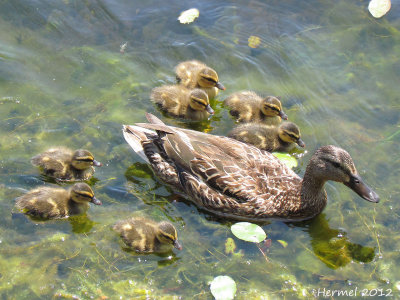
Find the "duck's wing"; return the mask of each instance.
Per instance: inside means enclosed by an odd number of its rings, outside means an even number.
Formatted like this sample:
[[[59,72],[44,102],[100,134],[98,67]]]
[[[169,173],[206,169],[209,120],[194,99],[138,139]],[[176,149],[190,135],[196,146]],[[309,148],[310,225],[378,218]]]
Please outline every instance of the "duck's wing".
[[[136,125],[157,131],[163,140],[162,146],[169,159],[178,167],[178,174],[180,169],[194,176],[194,178],[205,183],[219,193],[234,198],[239,203],[247,202],[269,192],[268,179],[271,175],[273,177],[278,173],[283,175],[296,176],[293,172],[272,155],[256,148],[226,137],[215,136],[199,132],[165,125],[162,121],[153,116],[148,114],[148,120],[152,123],[138,124]],[[185,178],[181,176],[180,179]]]

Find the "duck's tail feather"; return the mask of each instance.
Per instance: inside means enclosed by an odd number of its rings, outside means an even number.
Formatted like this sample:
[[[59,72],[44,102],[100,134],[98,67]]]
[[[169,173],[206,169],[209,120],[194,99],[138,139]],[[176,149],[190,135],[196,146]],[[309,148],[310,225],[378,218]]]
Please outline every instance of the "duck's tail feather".
[[[149,163],[149,161],[144,152],[144,150],[142,144],[143,141],[147,141],[148,139],[145,133],[155,134],[153,133],[155,132],[143,128],[131,125],[123,125],[123,135],[126,141],[131,147],[142,159],[148,163]]]

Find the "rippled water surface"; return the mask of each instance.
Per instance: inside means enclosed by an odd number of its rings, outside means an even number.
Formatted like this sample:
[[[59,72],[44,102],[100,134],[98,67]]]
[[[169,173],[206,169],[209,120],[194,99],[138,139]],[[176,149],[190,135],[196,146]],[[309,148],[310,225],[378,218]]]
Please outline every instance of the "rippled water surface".
[[[400,92],[400,11],[398,1],[392,1],[392,10],[382,19],[373,19],[367,9],[368,1],[120,1],[113,0],[54,1],[5,0],[0,2],[0,292],[2,299],[41,299],[54,297],[93,299],[178,297],[200,299],[212,299],[208,284],[217,275],[229,275],[237,282],[237,299],[310,299],[318,289],[351,291],[367,289],[378,295],[391,293],[395,298],[399,297],[400,281],[399,190]],[[375,204],[365,201],[341,184],[329,183],[325,186],[330,200],[324,213],[310,221],[294,224],[275,221],[262,225],[272,245],[264,250],[267,260],[255,245],[237,240],[230,231],[231,222],[218,219],[198,209],[159,181],[122,138],[121,125],[144,121],[146,111],[161,117],[166,123],[223,135],[235,124],[221,102],[228,94],[244,89],[256,90],[264,95],[279,95],[290,120],[299,125],[307,150],[295,170],[301,177],[312,153],[321,145],[335,144],[348,150],[365,181],[379,193],[382,202]],[[57,184],[43,181],[29,159],[49,147],[88,148],[104,166],[96,170],[95,179],[90,181],[97,197],[103,201],[103,206],[92,206],[86,215],[58,221],[35,222],[14,210],[15,198],[37,186]],[[148,99],[152,87],[175,82],[173,67],[182,60],[199,59],[215,69],[226,88],[212,104],[217,113],[211,120],[196,124],[175,120],[162,115]],[[170,220],[176,227],[184,249],[164,256],[137,255],[124,251],[111,226],[117,221],[132,215],[142,215],[158,220]],[[177,21],[180,11],[197,6],[201,15],[193,24],[183,25]],[[226,251],[225,243],[229,237],[234,239],[237,248],[233,254]],[[262,43],[255,49],[248,47],[249,36],[258,36]],[[120,45],[128,43],[124,54],[120,53]]]

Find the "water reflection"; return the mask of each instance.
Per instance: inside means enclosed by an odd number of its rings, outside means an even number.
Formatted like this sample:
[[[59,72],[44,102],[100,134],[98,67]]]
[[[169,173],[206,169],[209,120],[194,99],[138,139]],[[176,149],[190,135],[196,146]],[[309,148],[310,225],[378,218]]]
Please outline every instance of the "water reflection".
[[[304,227],[309,234],[311,239],[311,243],[314,253],[324,264],[330,268],[335,269],[343,267],[354,260],[358,262],[367,263],[371,262],[375,256],[375,248],[367,247],[351,242],[347,236],[347,232],[337,229],[330,228],[326,215],[323,213],[311,220],[298,223],[289,223],[296,227]]]

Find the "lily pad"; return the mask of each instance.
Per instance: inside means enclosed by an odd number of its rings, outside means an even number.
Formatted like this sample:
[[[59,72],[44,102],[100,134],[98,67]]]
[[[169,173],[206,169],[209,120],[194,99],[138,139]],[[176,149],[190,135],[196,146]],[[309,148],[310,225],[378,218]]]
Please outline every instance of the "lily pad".
[[[235,295],[236,291],[236,284],[234,280],[231,277],[227,276],[216,276],[211,283],[210,288],[212,294],[216,300],[224,300],[233,299]]]
[[[275,152],[271,153],[281,161],[286,164],[289,168],[293,168],[298,166],[298,163],[296,158],[287,153]]]
[[[376,18],[380,18],[383,16],[390,10],[391,6],[391,1],[389,0],[372,0],[369,2],[368,9],[372,16]]]
[[[264,230],[259,226],[258,225],[247,222],[240,222],[231,226],[231,230],[234,235],[238,238],[247,241],[251,242],[258,243],[266,239],[266,234]]]
[[[183,24],[187,24],[192,23],[195,19],[199,17],[199,11],[197,8],[194,8],[181,12],[180,16],[178,18],[179,22]]]

